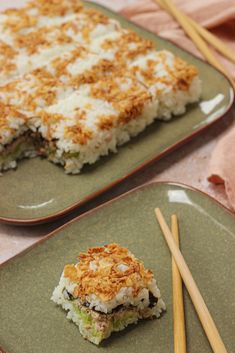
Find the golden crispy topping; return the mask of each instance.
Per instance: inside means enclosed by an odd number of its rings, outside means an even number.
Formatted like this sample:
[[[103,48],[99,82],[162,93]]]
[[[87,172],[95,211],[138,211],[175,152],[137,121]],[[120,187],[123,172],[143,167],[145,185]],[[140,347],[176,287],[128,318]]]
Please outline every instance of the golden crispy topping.
[[[13,33],[18,32],[23,29],[32,27],[36,25],[37,23],[37,18],[34,16],[30,16],[27,12],[27,8],[23,8],[21,9],[9,9],[4,12],[8,17],[6,21],[4,23],[4,29],[12,31]]]
[[[58,99],[78,88],[82,84],[90,84],[90,96],[110,103],[117,112],[112,115],[102,115],[97,118],[97,126],[102,130],[110,130],[116,123],[125,124],[141,115],[145,106],[152,98],[146,87],[140,84],[136,77],[142,76],[145,86],[151,86],[158,82],[173,86],[174,90],[188,90],[192,80],[198,73],[195,67],[187,64],[179,58],[174,58],[173,65],[167,65],[167,54],[163,52],[157,55],[159,59],[147,61],[147,68],[135,66],[130,69],[128,67],[129,62],[141,55],[145,55],[154,48],[153,42],[140,37],[130,30],[120,30],[121,35],[117,38],[105,40],[101,46],[105,50],[111,50],[114,54],[114,60],[101,59],[94,65],[80,74],[73,74],[68,65],[75,63],[78,58],[86,59],[91,54],[89,50],[79,45],[71,52],[56,58],[46,67],[40,67],[0,88],[1,96],[5,103],[0,105],[1,121],[1,126],[6,126],[7,113],[10,117],[20,116],[16,109],[22,108],[30,112],[38,111],[39,106],[56,104]],[[0,40],[0,74],[7,75],[7,79],[18,73],[18,62],[22,61],[26,50],[29,55],[33,55],[43,48],[50,48],[58,44],[75,43],[75,34],[80,33],[85,41],[89,43],[91,31],[96,28],[97,24],[109,24],[109,18],[101,13],[91,9],[82,9],[81,3],[77,0],[34,0],[23,9],[15,9],[4,11],[8,17],[5,23],[5,28],[11,31],[11,36],[15,44],[11,46]],[[65,133],[74,143],[85,144],[92,138],[92,131],[84,126],[82,121],[86,120],[86,112],[79,109],[75,114],[75,121],[74,126],[65,127]],[[39,16],[63,16],[69,13],[80,13],[74,20],[57,25],[40,28],[37,28]],[[63,115],[43,112],[40,113],[42,123],[48,127],[48,139],[52,138],[53,129],[56,123],[67,118]],[[168,74],[159,76],[156,70],[158,61],[162,63]],[[20,31],[26,28],[31,28],[32,32],[23,31],[23,35]],[[157,94],[161,93],[161,89],[156,87]],[[91,109],[89,103],[84,109]],[[11,106],[14,101],[15,109]],[[28,15],[33,10],[33,15]]]
[[[21,8],[8,8],[3,11],[1,12],[4,14],[8,16],[18,16],[18,15],[22,10],[24,13],[25,9],[24,8],[20,9]]]
[[[112,73],[116,73],[117,75],[117,71],[115,65],[115,64],[110,61],[105,59],[101,59],[97,64],[92,66],[91,68],[86,70],[82,73],[70,78],[70,84],[74,87],[78,87],[82,84],[89,83],[94,83],[106,75],[111,75]]]
[[[79,256],[79,262],[75,265],[66,265],[64,269],[64,276],[77,284],[74,291],[74,295],[85,301],[87,295],[94,294],[103,301],[108,301],[114,298],[122,287],[131,287],[133,292],[133,296],[136,297],[140,290],[147,287],[149,283],[153,278],[152,272],[144,267],[143,263],[137,259],[130,253],[128,249],[116,244],[110,244],[103,247],[90,248],[87,253],[81,253]]]
[[[85,145],[92,137],[92,132],[90,129],[79,123],[79,121],[75,124],[77,125],[70,126],[66,126],[65,129],[65,136],[72,140],[73,143],[76,144]],[[82,112],[78,111],[77,115],[77,119],[79,120],[83,120],[84,118],[84,112]]]
[[[68,73],[67,69],[69,65],[73,63],[79,58],[81,58],[85,56],[86,53],[87,55],[87,49],[82,46],[78,45],[75,49],[70,52],[69,55],[61,57],[56,57],[56,58],[52,60],[51,64],[54,69],[55,69],[57,78],[58,77],[64,75],[68,75]]]
[[[87,128],[80,123],[86,118],[86,112],[81,109],[77,108],[75,115],[73,116],[73,120],[75,121],[74,125],[70,126],[65,126],[64,131],[65,137],[69,138],[72,141],[76,144],[78,143],[82,145],[86,144],[88,141],[92,136],[92,131]],[[62,121],[66,120],[66,116],[62,115],[64,114],[45,112],[47,111],[41,111],[38,115],[42,121],[42,122],[46,127],[47,125],[47,136],[46,136],[48,140],[51,140],[53,135],[53,131],[55,130],[55,125],[61,121]]]
[[[9,105],[6,105],[0,102],[0,117],[2,120],[3,121],[9,116],[11,116],[18,117],[23,119],[26,118],[23,114],[14,109],[15,108]]]
[[[17,90],[17,86],[20,81],[18,80],[13,80],[15,81],[10,81],[10,82],[2,86],[0,86],[0,92],[9,93],[13,92]]]
[[[51,72],[48,71],[46,67],[40,67],[35,69],[34,69],[31,74],[33,76],[39,80],[45,82],[45,81],[48,82],[46,81],[51,80],[55,77],[54,76]],[[27,80],[28,75],[24,77],[26,77]]]
[[[132,79],[131,81],[124,79],[121,81],[114,78],[107,77],[97,82],[97,84],[92,85],[90,90],[92,97],[105,100],[109,102],[119,113],[119,121],[127,124],[130,120],[134,119],[141,114],[146,103],[151,100],[151,97],[147,90],[141,87],[137,80]],[[128,85],[128,88],[122,89],[121,83]]]
[[[51,64],[53,68],[56,71],[54,75],[45,67],[41,67],[34,70],[30,73],[17,80],[11,81],[10,83],[0,87],[0,92],[8,93],[10,95],[5,98],[4,102],[11,104],[12,97],[15,103],[15,96],[20,97],[19,102],[16,106],[19,106],[30,111],[34,111],[37,107],[38,98],[44,101],[45,107],[57,103],[57,93],[61,87],[62,91],[64,87],[79,88],[80,85],[86,83],[93,83],[97,81],[105,75],[112,72],[115,73],[115,66],[111,62],[104,59],[101,60],[89,70],[84,71],[84,73],[72,76],[67,70],[68,66],[74,62],[79,57],[83,56],[88,51],[82,47],[74,50],[68,55],[66,60],[62,57],[54,59]],[[62,80],[62,76],[67,78],[67,84]]]
[[[135,73],[139,72],[144,80],[144,83],[148,85],[149,86],[153,85],[156,83],[162,83],[166,85],[172,85],[172,79],[170,75],[160,76],[156,75],[156,62],[153,62],[153,66],[149,64],[147,68],[145,69],[134,66],[132,69],[132,72]]]
[[[14,58],[16,55],[17,54],[15,50],[9,45],[0,40],[0,73],[7,73],[15,69],[16,67],[15,63],[14,62]]]
[[[14,48],[0,40],[0,55],[3,56],[10,58],[14,58],[17,53],[14,49]]]
[[[90,103],[86,103],[84,107],[85,107],[85,109],[89,110],[93,108],[92,104]]]
[[[148,59],[147,62],[146,68],[142,68],[138,66],[132,66],[131,70],[133,74],[140,73],[143,79],[144,79],[144,83],[150,86],[156,83],[160,82],[166,85],[172,85],[172,79],[169,74],[165,75],[160,75],[160,76],[156,74],[157,68],[156,70],[157,64],[162,63],[166,71],[168,71],[168,69],[165,64],[166,60],[166,56],[164,52],[160,53],[158,53],[158,57],[154,60],[152,59]]]
[[[26,106],[29,106],[30,102],[34,103],[35,104],[35,105],[34,109],[33,106],[32,104],[31,111],[34,110],[32,109],[36,110],[37,106],[37,104],[35,100],[40,97],[41,98],[44,100],[46,106],[49,106],[55,103],[56,103],[56,99],[57,95],[55,90],[53,89],[55,86],[57,82],[54,80],[50,81],[52,82],[48,82],[46,86],[41,85],[35,92],[32,96],[28,95],[29,100],[26,102],[25,103]],[[34,102],[33,101],[34,98]]]
[[[11,98],[19,97],[19,104],[15,103],[16,107],[24,108],[24,109],[32,112],[36,110],[38,105],[36,101],[40,98],[44,101],[47,106],[54,104],[56,101],[57,94],[55,88],[56,86],[57,90],[62,84],[61,82],[43,67],[35,69],[31,74],[26,75],[21,79],[15,80],[3,86],[0,86],[0,93],[2,92],[9,93],[4,102],[11,104]],[[24,82],[28,89],[24,90]],[[29,83],[28,88],[27,85],[27,81]],[[12,96],[12,91],[14,93]]]
[[[98,124],[97,122],[98,127],[102,130],[108,130],[112,129],[117,119],[118,118],[114,115],[102,115],[98,117]]]
[[[5,105],[0,102],[0,124],[1,124],[0,126],[3,127],[4,127],[5,120],[10,114],[10,107]]]
[[[72,30],[73,33],[76,34],[77,34],[79,30],[79,26],[78,26],[77,22],[73,21],[69,21],[61,24],[61,28],[63,31],[67,31]]]
[[[34,0],[28,4],[29,9],[30,8],[37,8],[39,12],[40,15],[52,17],[59,16],[63,16],[68,13],[72,12],[76,13],[82,11],[83,7],[82,3],[78,0]]]
[[[84,8],[83,13],[86,14],[91,21],[96,24],[107,24],[109,22],[109,18],[100,12],[93,9],[85,9]]]
[[[61,114],[54,113],[50,113],[43,111],[41,111],[40,114],[40,116],[42,120],[45,125],[53,125],[64,119],[64,116]]]
[[[78,107],[75,109],[76,113],[74,117],[74,118],[76,122],[80,122],[82,120],[86,120],[87,115],[85,110],[82,109]],[[85,107],[86,108],[87,110],[86,106],[90,105],[88,102]]]
[[[104,41],[101,46],[104,50],[111,49],[116,46],[118,49],[115,55],[116,59],[118,60],[122,59],[124,64],[126,62],[123,59],[129,58],[127,59],[133,59],[142,54],[143,55],[147,53],[150,50],[154,48],[154,43],[149,40],[141,38],[141,37],[134,32],[126,29],[127,30],[123,31],[121,36],[117,38],[113,39],[108,39]]]
[[[45,47],[50,47],[53,43],[64,44],[71,43],[72,41],[71,37],[70,37],[61,31],[60,31],[58,27],[57,27],[49,26],[51,27],[46,27],[40,28],[34,31],[24,35],[20,35],[16,36],[15,41],[15,43],[18,48],[22,48],[26,49],[29,54],[31,55],[36,53],[40,48]],[[50,34],[52,34],[51,38]]]
[[[82,36],[85,42],[86,41],[88,44],[90,41],[90,32],[91,32],[90,28],[86,27],[85,27],[80,31],[82,32]]]
[[[10,46],[0,41],[0,73],[9,73],[17,68],[16,62],[14,61],[14,57],[20,53],[20,49],[25,49],[29,55],[35,54],[42,48],[49,48],[57,44],[62,45],[72,43],[76,44],[74,36],[80,31],[81,34],[86,42],[89,42],[91,31],[95,28],[97,24],[107,24],[109,20],[106,16],[94,10],[88,10],[82,11],[82,4],[77,0],[54,0],[50,1],[42,0],[36,0],[29,3],[24,9],[14,9],[6,10],[5,13],[8,17],[3,25],[5,29],[10,31],[12,34],[13,45],[14,49]],[[38,20],[39,16],[63,16],[68,13],[79,14],[75,19],[58,25],[53,25],[46,27],[37,28]],[[21,30],[27,28],[32,30],[29,32],[21,32]],[[31,15],[29,14],[32,9],[38,13]]]
[[[196,67],[192,65],[190,65],[185,62],[178,57],[175,57],[174,64],[174,69],[170,70],[171,76],[175,78],[177,83],[176,84],[174,88],[175,90],[179,90],[188,91],[194,77],[198,75],[198,71]]]
[[[174,57],[173,62],[173,67],[167,64],[167,58],[165,52],[159,52],[157,60],[149,59],[147,61],[147,68],[142,68],[136,65],[131,68],[131,72],[134,74],[140,73],[143,79],[145,84],[149,86],[153,85],[157,83],[161,83],[167,86],[173,86],[173,91],[182,90],[187,91],[189,88],[194,77],[198,75],[198,71],[196,67],[188,64],[182,60],[178,57]],[[166,71],[166,75],[157,75],[157,63],[162,63],[165,71]],[[162,90],[157,89],[155,94],[161,93]]]
[[[10,60],[7,59],[5,60],[1,58],[0,59],[0,72],[1,74],[5,74],[15,70],[16,69],[16,65]]]
[[[44,124],[47,128],[47,133],[46,138],[49,140],[53,139],[52,138],[52,130],[55,125],[56,124],[64,120],[64,116],[62,114],[54,113],[50,113],[45,111],[41,111],[38,115],[40,117],[42,124]]]
[[[152,99],[150,95],[147,91],[143,91],[138,94],[132,94],[130,90],[130,94],[128,98],[128,99],[122,101],[119,105],[119,109],[121,113],[119,119],[120,123],[126,124],[132,120],[140,116],[143,111],[143,110],[146,105],[146,103]]]
[[[5,130],[14,131],[15,129],[9,127],[9,123],[7,120],[7,118],[11,118],[9,119],[15,118],[22,119],[20,120],[26,121],[27,117],[21,113],[19,112],[13,107],[9,105],[6,105],[0,102],[0,130]],[[0,144],[2,139],[0,133]]]

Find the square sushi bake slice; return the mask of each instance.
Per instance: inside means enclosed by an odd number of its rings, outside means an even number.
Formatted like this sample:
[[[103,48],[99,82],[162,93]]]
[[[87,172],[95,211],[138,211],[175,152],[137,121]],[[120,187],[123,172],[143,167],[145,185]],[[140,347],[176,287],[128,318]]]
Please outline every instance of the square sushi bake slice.
[[[102,156],[108,155],[111,152],[117,152],[117,147],[125,143],[142,131],[153,122],[157,115],[157,110],[158,104],[157,100],[153,100],[147,89],[134,78],[130,77],[117,77],[106,77],[94,83],[82,85],[80,88],[68,97],[38,113],[38,117],[31,119],[32,130],[37,131],[43,138],[44,144],[40,151],[51,161],[55,163],[60,164],[64,167],[65,172],[74,174],[79,173],[84,164],[92,164]]]
[[[55,288],[51,299],[68,312],[67,318],[73,321],[79,328],[80,333],[84,338],[97,345],[103,340],[109,337],[112,332],[124,330],[129,324],[137,323],[140,319],[148,319],[159,318],[161,314],[165,309],[165,305],[163,301],[152,272],[144,267],[144,264],[133,255],[128,249],[116,244],[111,244],[101,247],[90,248],[86,253],[82,253],[78,256],[79,261],[76,265],[70,264],[65,266],[59,282],[59,285]]]
[[[165,50],[156,50],[154,43],[141,37],[131,30],[122,28],[120,23],[95,10],[84,8],[80,0],[32,0],[22,9],[9,9],[0,14],[0,171],[16,168],[18,160],[36,156],[46,157],[51,162],[62,165],[67,174],[79,174],[84,165],[94,163],[101,157],[118,151],[118,147],[143,131],[156,120],[169,120],[175,115],[184,113],[188,104],[199,101],[201,93],[201,83],[197,68],[183,61],[172,53]]]

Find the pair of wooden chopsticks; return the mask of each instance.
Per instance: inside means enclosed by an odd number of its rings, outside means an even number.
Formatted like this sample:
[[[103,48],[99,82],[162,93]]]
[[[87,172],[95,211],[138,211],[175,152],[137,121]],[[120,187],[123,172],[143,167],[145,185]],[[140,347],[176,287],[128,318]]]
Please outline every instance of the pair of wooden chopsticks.
[[[186,353],[186,344],[185,331],[184,316],[182,294],[182,289],[181,276],[190,296],[200,320],[209,341],[214,353],[228,353],[207,307],[189,269],[179,249],[178,234],[178,225],[177,218],[174,214],[172,217],[172,233],[170,230],[159,208],[155,208],[156,217],[158,221],[174,260],[172,264],[173,274],[173,293],[174,323],[174,341],[175,353]]]
[[[208,43],[214,47],[218,51],[231,61],[235,63],[235,52],[226,46],[215,36],[197,23],[189,17],[183,13],[173,4],[171,0],[154,0],[157,4],[173,16],[181,26],[185,32],[192,40],[208,62],[222,72],[228,78],[232,85],[235,90],[235,82],[231,77],[229,73],[223,65],[219,62],[210,49],[207,44]]]

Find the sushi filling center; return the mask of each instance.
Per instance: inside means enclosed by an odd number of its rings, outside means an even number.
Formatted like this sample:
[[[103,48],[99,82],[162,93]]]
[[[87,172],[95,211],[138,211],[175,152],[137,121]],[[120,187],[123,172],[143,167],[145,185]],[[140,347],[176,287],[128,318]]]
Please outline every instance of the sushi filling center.
[[[89,309],[90,310],[95,312],[101,314],[109,315],[117,312],[127,307],[122,304],[116,307],[112,309],[111,313],[107,314],[94,308],[90,309],[90,303],[86,301],[87,302],[81,303],[79,302],[79,298],[76,298],[70,293],[65,289],[63,291],[65,299],[69,300],[70,301],[75,301],[84,307]],[[158,298],[156,298],[149,290],[149,303],[148,308],[152,308],[157,304],[158,300]],[[128,305],[128,308],[133,308],[136,306],[132,305]]]

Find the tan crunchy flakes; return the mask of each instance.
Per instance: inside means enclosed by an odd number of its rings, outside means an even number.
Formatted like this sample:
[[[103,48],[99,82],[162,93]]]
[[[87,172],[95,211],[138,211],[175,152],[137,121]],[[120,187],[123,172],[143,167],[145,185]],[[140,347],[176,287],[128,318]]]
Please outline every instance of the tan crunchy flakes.
[[[118,49],[115,55],[116,59],[118,60],[122,60],[128,58],[128,59],[132,60],[138,56],[139,55],[144,55],[150,50],[154,48],[154,43],[149,40],[142,38],[134,32],[130,30],[126,29],[124,29],[120,37],[113,39],[109,39],[105,40],[101,47],[106,50],[111,49],[116,46]]]
[[[83,7],[82,3],[78,0],[34,0],[28,4],[28,7],[37,8],[39,12],[40,15],[52,17],[59,16],[63,16],[68,13],[72,12],[76,13],[82,11]]]
[[[64,269],[64,276],[68,278],[73,282],[78,283],[74,291],[74,295],[85,301],[87,295],[94,294],[103,301],[108,301],[114,298],[118,292],[123,287],[131,287],[133,292],[133,297],[137,296],[140,290],[147,287],[147,286],[153,278],[153,273],[145,268],[142,262],[135,258],[133,254],[130,253],[128,249],[116,244],[110,244],[102,247],[90,248],[87,253],[81,253],[79,256],[79,262],[75,265],[66,265]],[[120,265],[124,265],[124,269],[120,269]],[[94,265],[96,269],[92,269]]]
[[[25,118],[25,116],[21,113],[14,109],[15,108],[9,105],[6,105],[0,102],[0,115],[1,121],[4,121],[8,116],[12,116],[16,117]]]
[[[77,122],[76,125],[70,126],[66,126],[65,129],[65,136],[68,136],[73,142],[75,144],[79,143],[81,145],[85,145],[92,137],[92,131],[88,128],[81,124],[82,123]],[[83,120],[83,114],[81,118],[79,115],[79,119],[82,120]]]
[[[119,113],[119,121],[127,124],[130,120],[134,119],[141,114],[147,102],[152,100],[151,96],[146,89],[143,89],[140,85],[138,81],[133,78],[129,81],[128,79],[123,78],[122,80],[123,82],[114,78],[107,77],[99,81],[95,84],[91,86],[91,95],[92,97],[105,100],[111,104]],[[120,86],[121,83],[125,84],[129,84],[128,89],[123,90]]]
[[[59,27],[49,26],[51,27],[46,27],[40,28],[34,31],[24,35],[20,35],[16,36],[15,41],[15,45],[19,48],[23,48],[27,50],[28,54],[32,55],[39,51],[39,49],[49,47],[54,43],[63,44],[71,43],[72,42],[72,38],[67,35],[61,31],[60,31]]]
[[[1,55],[8,57],[10,59],[14,58],[17,53],[14,49],[14,48],[9,45],[6,43],[0,40],[0,55],[3,56]]]
[[[176,90],[181,89],[179,90],[187,91],[189,88],[194,77],[198,76],[198,71],[196,67],[188,64],[178,57],[175,57],[174,64],[174,69],[170,71],[171,75],[175,78],[177,82],[174,88]]]
[[[62,114],[54,113],[50,113],[45,111],[41,111],[38,115],[40,118],[42,123],[47,126],[47,134],[46,138],[49,140],[53,139],[52,138],[52,134],[51,130],[55,124],[61,122],[59,121],[63,121],[64,117]]]
[[[104,76],[113,74],[117,75],[117,71],[115,65],[115,64],[108,60],[104,59],[100,59],[98,63],[97,64],[92,66],[91,68],[86,70],[82,73],[74,76],[70,78],[70,84],[74,87],[78,87],[82,84],[90,83],[94,83],[103,78]]]
[[[156,60],[148,59],[146,63],[147,64],[145,68],[140,67],[137,65],[132,66],[131,71],[135,76],[138,72],[144,80],[144,85],[145,83],[148,87],[157,83],[161,83],[167,86],[173,86],[173,90],[175,91],[179,90],[188,91],[194,77],[198,75],[198,71],[196,67],[188,64],[182,60],[178,57],[174,57],[173,62],[173,67],[170,67],[167,63],[166,52],[157,52]],[[162,64],[166,73],[165,75],[157,75],[157,66],[159,63]],[[161,92],[161,90],[157,89],[156,92]]]
[[[16,66],[13,61],[8,59],[4,60],[5,59],[0,58],[0,73],[2,74],[6,74],[16,69]]]
[[[56,72],[56,76],[58,77],[62,75],[68,75],[68,73],[67,69],[68,65],[73,63],[78,59],[84,57],[88,52],[88,51],[85,47],[78,45],[77,48],[76,48],[69,53],[70,54],[65,56],[60,57],[56,57],[56,58],[52,60],[51,64],[54,69]]]
[[[38,106],[37,101],[38,99],[42,99],[45,103],[46,106],[53,105],[56,101],[57,93],[55,87],[58,89],[62,84],[61,82],[48,71],[47,71],[45,67],[40,68],[36,69],[30,74],[25,75],[24,77],[10,82],[4,86],[0,86],[0,95],[6,93],[10,95],[6,95],[4,102],[11,104],[11,99],[15,100],[17,96],[20,104],[15,104],[18,109],[23,107],[23,109],[32,112],[36,111]],[[14,94],[11,93],[14,92]]]
[[[6,120],[10,118],[11,119],[17,118],[23,120],[21,121],[26,121],[27,119],[27,117],[21,113],[19,112],[13,107],[9,105],[4,104],[0,102],[0,130],[2,130],[15,131],[15,129],[14,128],[10,128],[9,122]],[[0,135],[0,144],[1,142],[1,133]]]
[[[8,18],[4,23],[4,29],[13,32],[13,33],[18,32],[23,29],[32,27],[37,25],[37,18],[34,16],[30,16],[27,12],[27,8],[23,8],[21,9],[9,9],[4,12],[7,16],[8,14]]]
[[[7,73],[15,69],[16,67],[15,62],[14,64],[14,59],[17,53],[16,52],[14,49],[14,48],[0,40],[0,73]]]
[[[97,122],[98,127],[102,130],[109,130],[113,128],[115,123],[117,119],[118,118],[114,115],[102,115],[98,117],[98,124]]]
[[[109,22],[109,18],[100,12],[93,9],[85,9],[84,8],[83,13],[87,15],[90,20],[95,24],[107,24]]]

